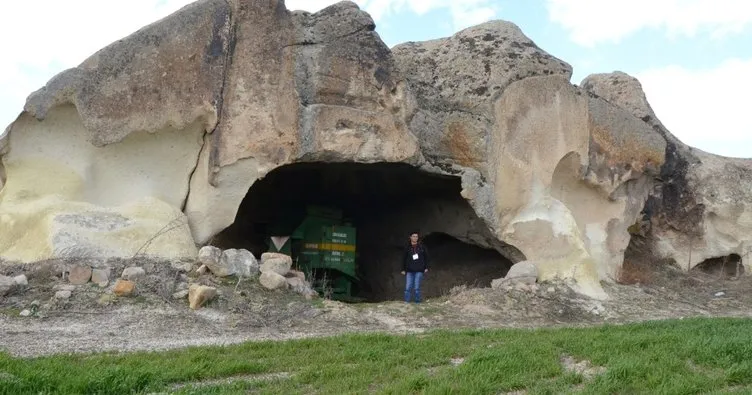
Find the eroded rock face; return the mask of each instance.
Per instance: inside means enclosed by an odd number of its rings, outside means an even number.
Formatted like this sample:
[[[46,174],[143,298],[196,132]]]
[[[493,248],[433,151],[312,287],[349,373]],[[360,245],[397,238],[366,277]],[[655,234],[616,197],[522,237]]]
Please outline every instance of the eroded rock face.
[[[229,47],[230,9],[223,0],[203,0],[192,4],[172,15],[104,48],[75,68],[62,72],[28,98],[24,112],[9,129],[3,162],[8,182],[0,194],[0,256],[9,260],[28,262],[55,257],[129,257],[139,254],[179,258],[195,256],[196,250],[182,208],[188,192],[188,180],[196,164],[204,133],[216,124],[226,57]]]
[[[353,3],[342,2],[314,14],[286,11],[282,1],[271,1],[268,6],[242,0],[234,18],[236,31],[232,65],[228,69],[221,117],[217,129],[206,142],[191,184],[186,210],[196,241],[202,242],[232,223],[239,205],[252,183],[276,167],[297,161],[418,162],[420,158],[417,140],[408,130],[405,121],[408,111],[404,103],[404,82],[398,74],[389,50],[376,33],[373,20]]]
[[[736,254],[745,258],[752,248],[752,184],[752,160],[728,158],[706,153],[686,145],[673,136],[660,122],[647,101],[639,81],[624,73],[617,72],[609,74],[600,74],[588,76],[581,85],[590,92],[624,109],[653,129],[653,136],[661,136],[664,141],[664,159],[657,171],[651,168],[649,173],[659,179],[650,187],[648,200],[636,219],[635,236],[644,239],[646,247],[655,258],[672,260],[680,267],[688,270],[707,259]],[[635,135],[643,139],[652,135],[646,131]],[[743,258],[741,263],[750,268],[748,260]],[[642,161],[654,165],[653,161]]]
[[[589,140],[587,99],[569,83],[572,71],[570,66],[540,49],[513,24],[499,21],[487,23],[464,30],[449,38],[420,43],[409,43],[395,47],[393,52],[415,95],[418,109],[410,121],[411,130],[419,137],[428,168],[437,167],[446,172],[462,175],[463,195],[499,241],[515,247],[522,253],[515,257],[504,254],[514,262],[526,259],[537,262],[542,280],[557,277],[578,277],[584,292],[601,296],[596,266],[570,209],[551,194],[555,171],[562,158],[575,156],[578,166],[587,166]]]
[[[615,278],[636,223],[657,253],[694,265],[708,257],[748,252],[752,227],[750,161],[724,159],[697,151],[681,143],[659,123],[636,80],[622,73],[589,76],[579,88],[570,84],[571,66],[540,49],[513,24],[499,21],[484,23],[444,39],[399,45],[390,51],[379,38],[372,18],[351,2],[341,2],[317,13],[289,12],[282,1],[201,0],[101,50],[75,68],[61,73],[27,99],[25,110],[0,139],[0,258],[10,261],[33,262],[53,258],[149,256],[189,260],[197,258],[198,248],[233,222],[250,185],[277,167],[296,162],[401,162],[432,172],[461,178],[461,195],[470,205],[432,203],[412,213],[426,216],[425,228],[473,244],[496,249],[511,262],[528,261],[535,265],[538,280],[572,278],[581,292],[603,298],[599,281]]]

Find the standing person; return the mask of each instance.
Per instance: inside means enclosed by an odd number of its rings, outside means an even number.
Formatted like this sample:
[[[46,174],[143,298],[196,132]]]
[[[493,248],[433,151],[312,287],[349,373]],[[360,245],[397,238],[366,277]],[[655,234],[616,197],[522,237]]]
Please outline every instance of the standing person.
[[[403,254],[403,269],[401,274],[406,276],[406,282],[404,294],[405,302],[410,303],[411,295],[413,288],[415,291],[415,302],[420,304],[421,300],[420,286],[424,275],[429,269],[429,256],[425,247],[420,241],[418,232],[412,232],[410,235],[410,241]]]

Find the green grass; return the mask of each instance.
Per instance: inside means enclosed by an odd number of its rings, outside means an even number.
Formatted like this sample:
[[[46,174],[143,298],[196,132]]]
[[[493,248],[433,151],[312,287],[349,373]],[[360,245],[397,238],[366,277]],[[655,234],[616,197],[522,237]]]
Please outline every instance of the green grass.
[[[152,353],[61,355],[31,359],[18,359],[0,353],[0,394],[49,393],[118,394],[168,391],[176,385],[206,380],[237,377],[241,379],[198,387],[184,386],[176,391],[185,394],[269,393],[274,394],[343,394],[372,392],[390,394],[492,394],[525,389],[532,394],[586,393],[672,394],[752,392],[752,319],[692,319],[578,329],[439,331],[419,335],[401,336],[369,334],[280,342],[260,342],[221,347],[204,347]],[[577,374],[566,372],[559,361],[563,354],[607,368],[605,372],[588,380]],[[464,358],[464,362],[455,367],[449,362],[454,358]],[[282,377],[262,377],[273,373],[284,373]]]

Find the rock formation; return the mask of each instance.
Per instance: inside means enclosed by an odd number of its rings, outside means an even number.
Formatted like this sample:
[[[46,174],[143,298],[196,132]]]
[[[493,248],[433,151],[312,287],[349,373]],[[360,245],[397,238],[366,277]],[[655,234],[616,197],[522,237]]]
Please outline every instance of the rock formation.
[[[541,50],[512,23],[495,21],[468,28],[448,38],[419,43],[405,43],[390,50],[379,38],[372,18],[351,2],[341,2],[314,14],[287,10],[282,0],[200,0],[96,52],[77,67],[60,73],[28,98],[23,112],[0,139],[0,258],[7,262],[33,262],[56,258],[154,257],[173,259],[196,258],[199,247],[233,223],[250,186],[276,168],[296,162],[403,163],[428,172],[461,178],[461,195],[481,221],[450,226],[444,221],[426,221],[439,230],[468,242],[494,248],[511,261],[535,264],[539,280],[572,279],[579,292],[604,298],[600,282],[615,279],[631,238],[643,237],[654,254],[693,267],[705,259],[732,254],[744,256],[752,245],[752,162],[719,157],[687,147],[666,130],[649,107],[638,81],[622,73],[589,76],[580,87],[570,84],[571,66]]]
[[[621,72],[609,74],[592,75],[582,81],[582,88],[626,110],[652,129],[665,140],[665,147],[660,168],[650,170],[655,182],[634,230],[635,235],[645,239],[651,254],[658,258],[673,260],[679,267],[689,270],[708,259],[719,258],[733,254],[738,255],[745,266],[749,265],[746,259],[752,250],[752,160],[731,158],[710,154],[684,144],[669,132],[659,120],[647,101],[639,81]],[[648,136],[649,132],[643,132],[640,136]]]

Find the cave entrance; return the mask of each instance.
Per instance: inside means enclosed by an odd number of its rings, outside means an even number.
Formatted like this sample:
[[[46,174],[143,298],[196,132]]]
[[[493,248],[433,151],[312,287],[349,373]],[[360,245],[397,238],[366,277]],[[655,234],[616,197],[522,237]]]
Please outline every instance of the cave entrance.
[[[736,254],[731,254],[727,256],[711,258],[705,260],[694,267],[693,270],[699,271],[711,275],[727,278],[734,278],[738,277],[744,273],[744,267],[742,264],[742,259],[740,255]]]
[[[496,240],[465,199],[460,196],[461,184],[459,177],[439,175],[422,171],[410,165],[393,163],[358,164],[354,163],[297,163],[277,168],[252,185],[240,206],[234,223],[216,237],[213,243],[222,248],[246,248],[256,256],[273,249],[270,237],[275,234],[291,234],[302,222],[310,219],[310,210],[340,218],[337,222],[355,229],[356,237],[354,257],[357,281],[353,281],[351,295],[354,299],[368,301],[400,300],[403,294],[404,278],[400,273],[400,257],[411,231],[419,231],[432,259],[432,267],[422,286],[422,295],[427,298],[440,296],[456,285],[489,286],[492,279],[503,277],[514,263],[499,252],[515,249]],[[294,262],[303,247],[299,241],[289,243]],[[343,249],[339,254],[350,252]]]

